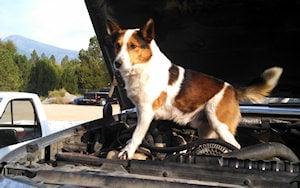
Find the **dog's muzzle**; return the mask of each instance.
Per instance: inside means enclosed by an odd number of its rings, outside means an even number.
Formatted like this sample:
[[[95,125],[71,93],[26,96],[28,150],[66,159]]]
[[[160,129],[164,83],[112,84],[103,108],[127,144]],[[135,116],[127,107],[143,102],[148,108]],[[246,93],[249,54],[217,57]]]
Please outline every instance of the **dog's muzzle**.
[[[118,60],[113,62],[115,63],[114,64],[117,69],[121,67],[122,63]]]

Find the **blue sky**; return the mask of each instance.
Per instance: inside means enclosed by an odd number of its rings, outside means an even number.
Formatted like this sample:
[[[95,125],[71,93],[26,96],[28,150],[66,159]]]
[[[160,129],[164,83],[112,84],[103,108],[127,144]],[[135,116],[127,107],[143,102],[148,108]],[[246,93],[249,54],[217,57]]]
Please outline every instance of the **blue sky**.
[[[75,50],[86,49],[88,46],[89,38],[95,35],[87,10],[85,5],[84,0],[0,0],[0,39],[4,38],[10,35],[21,35],[28,38],[63,48]]]

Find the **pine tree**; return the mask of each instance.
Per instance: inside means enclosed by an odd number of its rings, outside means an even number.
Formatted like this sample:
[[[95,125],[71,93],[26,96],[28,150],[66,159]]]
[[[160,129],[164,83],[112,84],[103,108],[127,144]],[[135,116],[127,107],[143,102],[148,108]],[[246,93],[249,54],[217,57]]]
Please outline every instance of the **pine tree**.
[[[80,89],[101,89],[99,88],[108,86],[110,79],[108,72],[103,61],[101,50],[96,37],[95,36],[90,39],[90,41],[89,46],[87,50],[80,50],[79,54],[79,58],[81,62],[77,72],[78,72],[78,85]]]
[[[42,96],[47,96],[48,92],[55,89],[58,89],[59,87],[61,72],[61,70],[59,70],[59,67],[50,62],[51,61],[47,58],[42,58],[33,66],[30,77],[29,91],[36,93]]]
[[[41,54],[41,59],[48,59],[48,58],[44,52]]]
[[[20,73],[18,66],[16,65],[14,61],[14,57],[16,53],[16,49],[12,42],[11,41],[5,42],[0,41],[0,86],[0,90],[8,91],[12,90],[14,91],[18,91],[20,87],[21,84]]]
[[[51,55],[49,59],[53,64],[56,64],[56,59],[54,55]]]
[[[67,62],[66,59],[65,59],[63,63],[62,69],[63,67],[63,73],[61,77],[61,82],[62,88],[65,88],[68,92],[73,93],[77,93],[79,92],[78,87],[78,76],[77,71],[80,64],[81,63],[77,60],[72,60]]]
[[[33,50],[31,54],[31,57],[29,61],[33,64],[37,63],[39,60],[40,59],[36,51],[37,50]]]
[[[69,58],[66,54],[61,61],[61,65],[63,66],[68,63],[69,63]]]
[[[20,89],[22,91],[26,91],[28,87],[29,81],[31,70],[32,65],[29,61],[25,55],[22,55],[16,54],[14,60],[20,71],[21,84]]]

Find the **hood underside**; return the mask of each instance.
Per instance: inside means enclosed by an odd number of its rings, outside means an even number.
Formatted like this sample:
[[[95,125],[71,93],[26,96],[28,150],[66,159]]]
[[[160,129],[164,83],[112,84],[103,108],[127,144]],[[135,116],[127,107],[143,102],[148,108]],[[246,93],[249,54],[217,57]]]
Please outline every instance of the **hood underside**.
[[[274,66],[283,67],[283,74],[278,84],[271,96],[300,98],[300,52],[300,1],[294,1],[276,0],[272,1],[258,0],[253,1],[247,0],[216,1],[206,0],[162,0],[158,1],[144,0],[86,0],[86,4],[98,39],[102,50],[103,55],[111,76],[116,75],[111,65],[115,56],[110,38],[107,33],[106,23],[109,18],[116,21],[124,28],[139,28],[150,18],[154,18],[156,33],[155,39],[161,50],[175,64],[209,74],[226,81],[236,86],[242,86],[248,83],[254,78],[258,77],[265,69]],[[121,82],[119,82],[120,103],[123,110],[133,106],[127,98]]]

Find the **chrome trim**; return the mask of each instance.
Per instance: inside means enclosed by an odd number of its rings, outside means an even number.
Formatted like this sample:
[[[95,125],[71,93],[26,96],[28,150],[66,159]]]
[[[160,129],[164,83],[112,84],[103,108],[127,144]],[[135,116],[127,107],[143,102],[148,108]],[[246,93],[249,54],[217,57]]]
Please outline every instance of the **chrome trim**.
[[[260,114],[279,115],[299,115],[300,117],[300,108],[298,107],[276,107],[264,106],[246,105],[241,105],[240,107],[241,113],[250,114]],[[136,108],[132,108],[124,110],[120,113],[132,113],[136,112]]]
[[[292,107],[279,107],[261,106],[250,106],[242,105],[244,106],[240,106],[241,113],[256,114],[261,114],[278,115],[296,115],[300,116],[300,109],[299,107],[295,108],[297,107],[290,108]]]

